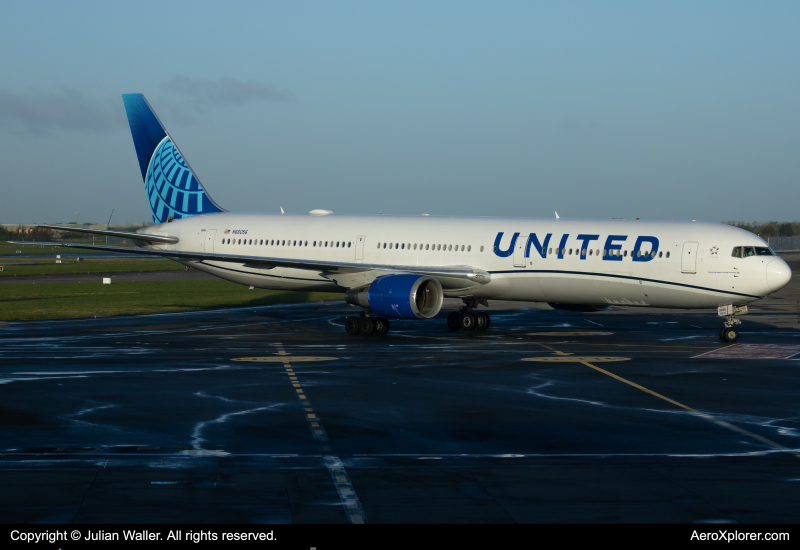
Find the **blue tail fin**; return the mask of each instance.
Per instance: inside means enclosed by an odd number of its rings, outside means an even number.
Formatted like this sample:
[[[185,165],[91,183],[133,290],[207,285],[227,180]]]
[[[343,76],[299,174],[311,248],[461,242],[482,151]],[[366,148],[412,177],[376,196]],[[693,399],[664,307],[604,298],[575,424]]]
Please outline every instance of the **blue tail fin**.
[[[209,196],[179,151],[142,94],[123,94],[123,100],[148,197],[154,222],[159,223],[200,214],[224,211]]]

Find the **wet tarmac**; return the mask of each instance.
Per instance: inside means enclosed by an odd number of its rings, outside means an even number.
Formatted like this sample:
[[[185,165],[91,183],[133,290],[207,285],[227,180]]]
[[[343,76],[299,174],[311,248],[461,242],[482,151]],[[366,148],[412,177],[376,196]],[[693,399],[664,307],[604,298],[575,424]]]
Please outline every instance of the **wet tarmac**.
[[[343,319],[355,310],[340,302],[187,313],[0,324],[0,518],[5,522],[30,522],[455,523],[650,522],[715,523],[797,522],[800,515],[800,285],[796,277],[788,288],[760,303],[743,320],[740,340],[734,349],[717,338],[721,322],[712,312],[620,309],[590,314],[559,312],[538,304],[490,303],[491,326],[487,332],[449,332],[441,315],[430,322],[394,322],[388,336],[351,337],[344,334]]]

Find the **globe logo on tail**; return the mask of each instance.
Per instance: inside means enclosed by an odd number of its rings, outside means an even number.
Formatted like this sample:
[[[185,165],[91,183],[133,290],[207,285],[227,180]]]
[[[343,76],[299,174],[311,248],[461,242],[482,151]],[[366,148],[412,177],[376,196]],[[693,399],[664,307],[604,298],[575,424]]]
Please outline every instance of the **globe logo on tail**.
[[[169,218],[177,219],[205,213],[220,212],[219,208],[210,200],[169,137],[165,137],[158,145],[151,158],[145,182],[154,222],[159,223],[167,222]]]

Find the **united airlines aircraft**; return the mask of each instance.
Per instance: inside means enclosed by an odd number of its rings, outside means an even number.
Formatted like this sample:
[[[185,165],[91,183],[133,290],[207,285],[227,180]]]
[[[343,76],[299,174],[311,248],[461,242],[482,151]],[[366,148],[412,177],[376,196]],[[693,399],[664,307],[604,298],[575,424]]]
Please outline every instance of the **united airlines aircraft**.
[[[491,318],[477,307],[488,307],[489,300],[542,301],[557,309],[592,312],[613,306],[699,309],[716,308],[725,321],[719,337],[731,343],[738,339],[738,316],[747,312],[747,305],[783,288],[791,278],[790,268],[757,235],[728,225],[700,222],[469,217],[346,215],[314,209],[305,214],[227,212],[210,197],[142,94],[124,94],[123,99],[154,224],[134,233],[47,225],[41,227],[131,238],[138,248],[79,245],[88,248],[165,257],[229,281],[262,289],[344,292],[346,302],[362,311],[345,319],[347,334],[384,335],[389,331],[389,319],[432,319],[440,313],[444,297],[461,298],[464,306],[446,316],[451,330],[487,330]]]

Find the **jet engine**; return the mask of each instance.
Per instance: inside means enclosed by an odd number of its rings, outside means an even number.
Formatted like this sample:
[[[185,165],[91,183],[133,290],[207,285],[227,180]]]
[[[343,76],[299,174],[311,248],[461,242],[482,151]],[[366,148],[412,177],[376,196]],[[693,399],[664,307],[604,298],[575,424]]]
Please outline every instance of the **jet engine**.
[[[346,291],[345,298],[346,302],[353,305],[370,309],[373,313],[385,317],[399,319],[429,319],[435,317],[441,309],[444,296],[441,284],[434,278],[429,276],[413,274],[399,274],[380,277],[373,281],[368,287]]]

